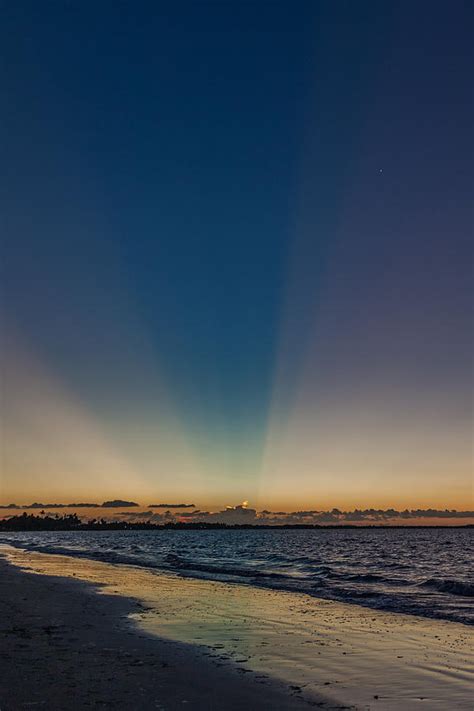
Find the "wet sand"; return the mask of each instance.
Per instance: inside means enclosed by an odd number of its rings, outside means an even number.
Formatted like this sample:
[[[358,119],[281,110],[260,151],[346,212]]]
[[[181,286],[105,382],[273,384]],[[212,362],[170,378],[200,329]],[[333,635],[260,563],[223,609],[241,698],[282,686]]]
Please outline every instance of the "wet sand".
[[[383,612],[312,598],[305,595],[258,589],[248,586],[181,578],[130,566],[118,566],[69,557],[26,552],[5,546],[0,549],[14,567],[0,559],[0,665],[0,710],[7,711],[24,708],[75,709],[89,708],[152,709],[281,709],[327,708],[465,710],[472,708],[473,659],[472,630],[464,625]]]
[[[130,624],[128,615],[140,609],[140,603],[124,596],[100,594],[94,584],[57,577],[31,575],[11,566],[0,557],[0,711],[16,711],[22,709],[35,709],[47,711],[94,709],[117,709],[121,711],[171,711],[186,709],[221,711],[228,709],[232,711],[271,708],[286,711],[305,708],[292,695],[292,691],[276,681],[250,678],[237,669],[219,668],[213,660],[201,654],[192,646],[158,639],[142,633]]]

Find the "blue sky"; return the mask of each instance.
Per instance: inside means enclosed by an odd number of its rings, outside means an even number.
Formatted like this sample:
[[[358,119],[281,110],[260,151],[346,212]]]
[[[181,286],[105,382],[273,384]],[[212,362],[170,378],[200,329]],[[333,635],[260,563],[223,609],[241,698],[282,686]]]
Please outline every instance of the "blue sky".
[[[334,505],[350,490],[372,493],[377,470],[391,483],[380,489],[380,503],[390,505],[390,492],[406,487],[410,476],[421,482],[412,505],[422,504],[422,492],[435,486],[435,503],[457,504],[468,490],[470,404],[465,391],[471,377],[471,290],[472,100],[470,84],[472,8],[469,3],[190,2],[176,3],[15,3],[2,5],[4,210],[3,219],[6,415],[15,442],[5,455],[7,491],[40,489],[64,499],[65,489],[91,491],[99,468],[109,489],[114,476],[99,463],[71,464],[75,449],[87,448],[87,441],[71,438],[67,456],[43,459],[60,434],[51,426],[31,424],[60,397],[126,462],[122,484],[172,492],[178,474],[179,490],[224,500],[229,495],[272,495],[275,458],[284,463],[277,501],[285,500],[284,480],[301,475],[302,498],[315,495],[335,476]],[[365,424],[354,428],[346,464],[313,453],[299,466],[293,452],[323,436],[333,449],[362,412]],[[13,383],[22,379],[21,367],[41,382],[54,381],[54,397],[39,389],[34,407]],[[161,465],[164,448],[186,446],[190,453],[185,466],[168,454]],[[416,442],[408,442],[401,422],[417,428],[424,421]],[[283,436],[294,442],[285,456],[271,449]],[[440,442],[444,478],[432,462],[441,456],[432,443]],[[25,439],[31,452],[28,459],[17,456]],[[384,443],[373,456],[373,439]],[[399,462],[399,447],[411,454]]]

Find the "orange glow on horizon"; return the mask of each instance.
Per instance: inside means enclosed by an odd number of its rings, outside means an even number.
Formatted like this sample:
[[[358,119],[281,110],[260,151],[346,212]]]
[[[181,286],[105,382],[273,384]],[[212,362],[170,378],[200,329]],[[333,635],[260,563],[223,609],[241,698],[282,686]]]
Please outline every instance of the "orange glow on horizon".
[[[407,421],[395,395],[390,417],[380,417],[375,393],[364,409],[364,397],[330,405],[320,400],[315,408],[310,388],[301,386],[294,398],[286,421],[282,424],[278,406],[280,384],[276,380],[274,403],[268,422],[263,458],[231,449],[235,445],[215,440],[197,450],[192,438],[173,411],[172,403],[164,402],[164,411],[155,413],[155,420],[133,418],[106,422],[87,409],[83,403],[16,341],[4,366],[6,393],[4,397],[2,469],[0,479],[0,501],[4,504],[94,502],[115,499],[138,501],[143,507],[163,501],[193,502],[204,511],[219,511],[227,505],[248,500],[250,507],[275,511],[376,509],[446,509],[467,510],[473,508],[472,451],[466,444],[466,435],[454,420],[452,425],[436,421],[433,409],[419,407],[415,429],[412,418]]]

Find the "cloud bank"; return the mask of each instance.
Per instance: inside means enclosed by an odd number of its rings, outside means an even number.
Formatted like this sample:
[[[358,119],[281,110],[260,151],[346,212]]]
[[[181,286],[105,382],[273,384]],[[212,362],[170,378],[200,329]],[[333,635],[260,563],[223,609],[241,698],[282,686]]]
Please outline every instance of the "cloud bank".
[[[229,506],[222,510],[216,512],[196,510],[176,513],[169,510],[162,514],[153,511],[137,512],[133,514],[126,513],[120,514],[120,518],[130,518],[158,523],[180,522],[205,523],[215,523],[231,525],[325,525],[358,524],[408,523],[418,520],[424,520],[474,519],[474,511],[465,511],[429,509],[416,509],[399,511],[392,508],[388,509],[356,509],[352,511],[343,511],[336,508],[329,511],[311,510],[305,510],[290,512],[274,512],[267,510],[258,511],[243,504],[236,506]]]
[[[358,509],[346,511],[335,508],[326,511],[313,509],[288,512],[264,510],[260,511],[248,507],[247,501],[235,506],[229,506],[217,511],[204,511],[196,508],[194,504],[179,503],[175,504],[150,504],[146,510],[128,511],[118,511],[112,517],[119,520],[146,521],[158,524],[173,523],[212,523],[232,525],[314,525],[375,524],[409,524],[414,521],[421,522],[474,519],[474,511],[460,511],[448,509],[406,509],[400,511],[392,508],[384,509]],[[81,508],[86,509],[119,509],[140,508],[137,502],[114,499],[100,504],[94,503],[45,504],[36,502],[28,505],[11,504],[0,506],[0,509],[11,511],[26,509],[40,510]]]

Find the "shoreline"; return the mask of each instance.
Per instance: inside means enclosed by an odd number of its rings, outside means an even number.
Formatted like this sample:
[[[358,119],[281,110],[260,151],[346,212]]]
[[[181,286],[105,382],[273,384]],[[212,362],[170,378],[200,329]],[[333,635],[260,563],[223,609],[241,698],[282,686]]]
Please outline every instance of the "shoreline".
[[[154,573],[148,570],[64,556],[30,552],[3,546],[0,551],[15,567],[0,559],[2,570],[0,605],[13,593],[5,583],[4,568],[22,592],[13,602],[18,616],[37,608],[27,596],[32,587],[41,588],[42,618],[56,614],[72,595],[77,609],[83,612],[64,616],[62,626],[49,632],[49,645],[56,644],[70,674],[77,674],[77,662],[89,673],[75,652],[73,636],[92,636],[100,665],[108,670],[113,659],[111,638],[118,634],[135,648],[131,659],[123,658],[121,678],[147,689],[144,703],[132,707],[124,701],[130,692],[111,681],[115,708],[181,708],[176,699],[193,687],[188,669],[201,669],[195,678],[202,693],[196,699],[180,698],[196,709],[295,709],[309,705],[327,709],[346,708],[390,710],[428,708],[441,711],[470,709],[474,660],[469,648],[473,630],[463,624],[374,611],[368,608],[314,598],[298,593],[264,590],[246,586]],[[26,648],[18,647],[20,661],[28,650],[30,663],[37,665],[41,646],[29,627],[38,628],[37,622],[26,618],[15,634]],[[89,708],[87,699],[82,705],[46,706],[51,709]],[[96,706],[104,694],[103,682],[93,694]],[[1,711],[14,711],[25,706],[7,706],[0,698]],[[158,688],[163,695],[157,706],[150,702]],[[13,629],[10,614],[2,615]],[[90,627],[80,633],[85,619]],[[142,644],[151,645],[153,650],[144,651]],[[155,666],[147,661],[151,653]]]
[[[7,545],[20,550],[69,557],[118,565],[131,566],[165,575],[177,575],[184,579],[190,578],[224,582],[228,584],[250,585],[266,590],[284,591],[347,604],[361,605],[377,612],[397,613],[433,620],[444,620],[474,627],[474,584],[466,569],[441,571],[434,565],[422,564],[413,556],[398,566],[404,570],[392,572],[393,561],[389,561],[386,568],[384,560],[356,565],[343,563],[340,570],[336,559],[320,566],[323,561],[315,561],[315,571],[311,570],[311,562],[300,565],[301,558],[283,557],[274,566],[271,554],[267,566],[264,560],[260,560],[261,566],[256,566],[252,556],[244,555],[240,563],[234,559],[235,550],[230,550],[231,562],[225,549],[229,542],[224,540],[224,550],[210,558],[206,555],[193,561],[193,557],[182,556],[182,550],[188,543],[181,538],[173,539],[174,533],[161,539],[161,534],[149,531],[136,546],[133,532],[123,532],[102,544],[101,535],[93,532],[90,546],[87,533],[77,531],[64,540],[55,531],[54,535],[0,536],[0,546]],[[270,554],[269,541],[266,537],[265,546]],[[233,538],[231,548],[236,547],[237,539]],[[466,539],[461,545],[468,546],[471,541]],[[195,541],[201,549],[201,542]]]

